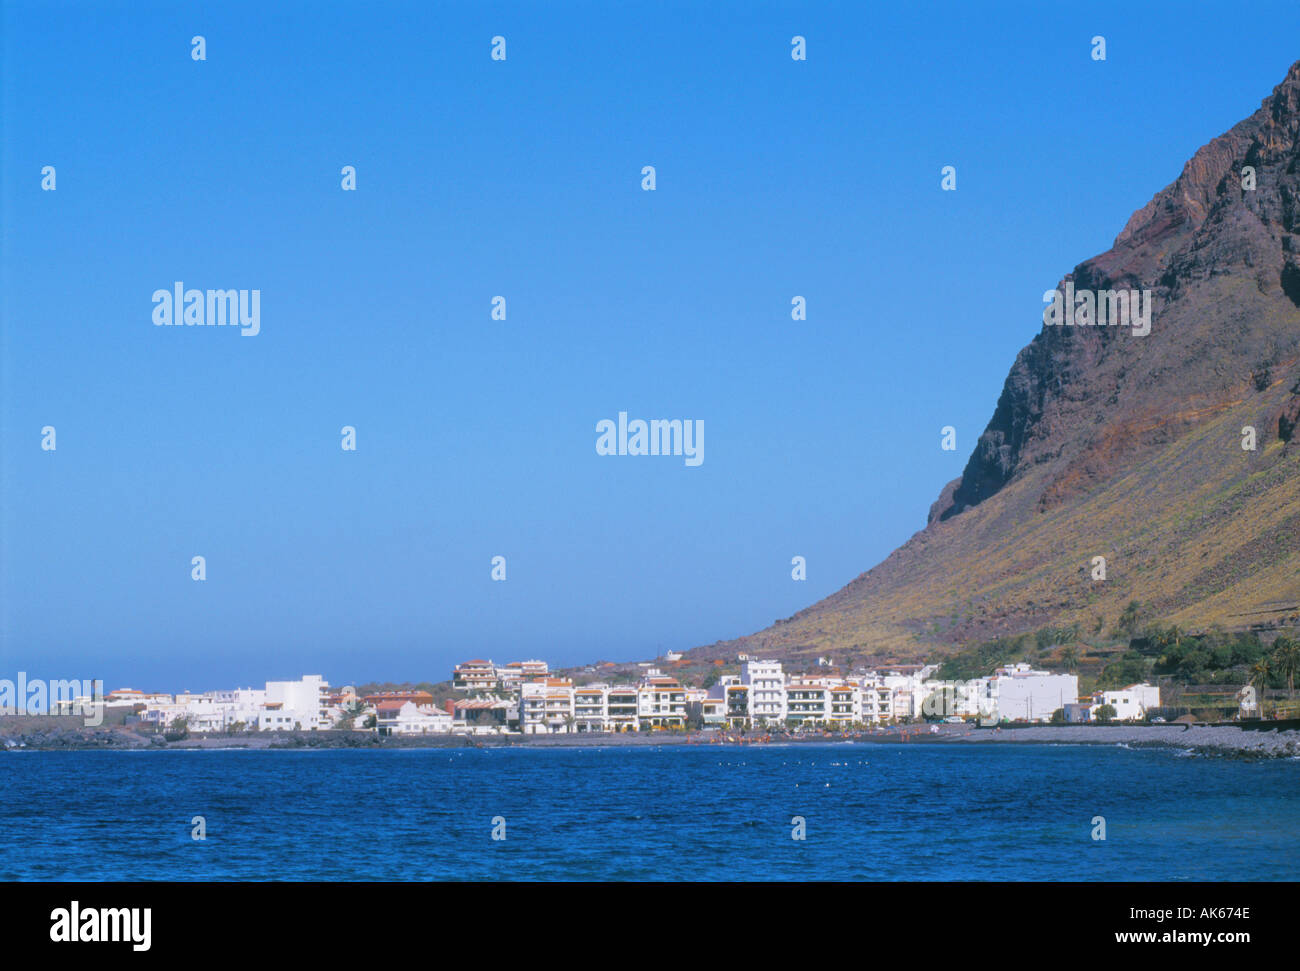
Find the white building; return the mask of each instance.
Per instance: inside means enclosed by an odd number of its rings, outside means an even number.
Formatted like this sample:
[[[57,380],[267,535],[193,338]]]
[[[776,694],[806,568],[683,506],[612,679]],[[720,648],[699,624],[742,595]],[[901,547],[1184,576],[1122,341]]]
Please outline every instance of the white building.
[[[724,705],[724,716],[727,725],[732,728],[743,728],[752,724],[749,704],[750,686],[736,681],[732,681],[722,686]]]
[[[497,667],[491,660],[473,659],[456,665],[453,671],[453,688],[457,690],[472,691],[491,691],[496,689],[498,682]]]
[[[716,685],[708,689],[698,688],[686,688],[686,702],[688,725],[696,724],[705,729],[722,728],[726,723],[724,688]]]
[[[278,681],[266,682],[264,707],[259,725],[261,729],[286,727],[298,730],[325,730],[331,728],[341,712],[332,711],[328,702],[329,684],[319,675],[307,675],[297,681]]]
[[[751,659],[745,662],[742,669],[741,682],[749,688],[748,695],[749,717],[754,726],[784,722],[787,716],[786,706],[785,678],[780,661]]]
[[[884,676],[877,676],[876,682],[890,690],[890,715],[895,721],[906,719],[920,719],[923,715],[923,706],[926,696],[925,683],[937,669],[937,665],[900,665],[886,670]]]
[[[501,691],[508,693],[516,693],[525,679],[519,662],[513,662],[503,667],[496,667],[495,672],[497,680],[497,684]]]
[[[129,707],[154,704],[159,705],[174,703],[174,696],[170,694],[158,693],[147,693],[139,690],[127,688],[115,689],[103,698],[105,708]]]
[[[830,692],[830,704],[829,721],[837,725],[857,724],[863,722],[862,688],[851,683],[834,686]]]
[[[593,684],[574,689],[574,729],[578,732],[604,732],[609,730],[608,701],[608,686],[601,684]]]
[[[521,687],[519,699],[519,718],[520,730],[525,734],[549,734],[566,733],[572,730],[574,723],[574,690],[571,682],[561,679],[544,678],[536,681],[525,682]]]
[[[606,695],[606,707],[609,730],[617,732],[635,731],[639,725],[639,701],[637,688],[631,685],[609,686]]]
[[[321,730],[331,728],[342,712],[329,702],[329,686],[320,675],[308,675],[297,681],[267,682],[264,689],[248,688],[208,692],[197,695],[188,692],[174,696],[168,703],[148,702],[140,716],[142,721],[165,729],[178,719],[184,719],[189,732],[229,731],[240,729],[277,730]]]
[[[1140,682],[1118,690],[1108,690],[1100,692],[1100,704],[1112,706],[1116,712],[1115,719],[1122,721],[1145,719],[1148,709],[1158,708],[1160,704],[1160,695],[1158,686]]]
[[[686,690],[674,677],[648,677],[637,689],[639,727],[654,728],[684,727],[686,720]]]
[[[785,687],[785,721],[794,724],[811,724],[824,723],[829,720],[831,709],[831,688],[827,683],[813,681],[794,680]]]
[[[1031,669],[1028,664],[1018,663],[1013,665],[1000,667],[990,679],[990,700],[995,701],[998,718],[1014,721],[1049,721],[1053,713],[1078,699],[1078,676],[1071,674],[1055,674]]]
[[[990,678],[978,678],[965,681],[926,681],[923,685],[922,715],[931,718],[942,718],[955,716],[965,718],[975,718],[982,714],[991,715],[996,714],[996,705]]]
[[[413,701],[399,702],[380,702],[376,710],[376,728],[380,735],[418,735],[451,733],[454,718],[449,712],[430,706],[417,706]]]
[[[880,676],[873,672],[868,672],[863,675],[855,677],[852,682],[859,686],[861,713],[861,722],[868,724],[879,724],[893,719],[894,702],[892,690],[883,684]]]

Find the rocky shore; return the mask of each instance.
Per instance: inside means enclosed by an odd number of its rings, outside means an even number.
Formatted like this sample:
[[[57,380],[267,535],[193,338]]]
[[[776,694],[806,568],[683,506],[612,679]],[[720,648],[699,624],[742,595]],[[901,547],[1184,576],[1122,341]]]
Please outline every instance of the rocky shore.
[[[843,742],[867,744],[1076,744],[1172,748],[1198,754],[1254,758],[1300,758],[1300,731],[1206,725],[1031,726],[997,729],[977,729],[967,725],[903,726],[852,733],[747,733],[743,735],[718,733],[588,734],[543,736],[450,736],[380,737],[371,732],[281,732],[193,735],[171,742],[157,734],[120,726],[84,727],[78,718],[0,716],[0,752],[94,750],[188,750],[385,749],[500,747],[554,748],[561,747],[633,747],[675,745],[756,745]]]
[[[1112,745],[1131,747],[1170,747],[1195,753],[1252,757],[1300,757],[1300,731],[1286,730],[1245,729],[1234,726],[1200,725],[1068,725],[1064,726],[1039,726],[994,730],[976,730],[939,735],[946,741],[957,740],[966,742],[1003,744],[1028,743]]]
[[[715,732],[686,735],[614,736],[559,735],[530,738],[525,744],[536,747],[556,747],[613,744],[797,744],[838,742],[899,744],[1045,744],[1172,748],[1197,754],[1255,758],[1300,758],[1300,730],[1243,729],[1235,726],[1121,725],[1028,726],[997,729],[979,729],[964,725],[936,725],[937,732],[927,725],[913,725],[842,734],[813,733],[730,736],[723,742]]]

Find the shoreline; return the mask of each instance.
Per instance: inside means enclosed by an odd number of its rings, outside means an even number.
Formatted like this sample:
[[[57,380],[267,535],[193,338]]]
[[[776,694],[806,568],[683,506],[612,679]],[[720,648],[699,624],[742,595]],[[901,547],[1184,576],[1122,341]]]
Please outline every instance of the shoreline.
[[[924,724],[840,734],[819,733],[722,735],[718,732],[543,735],[535,736],[441,735],[381,737],[369,732],[273,732],[231,735],[195,735],[173,742],[118,726],[82,727],[77,718],[30,718],[26,716],[4,716],[0,718],[0,753],[43,751],[293,751],[334,749],[387,750],[487,748],[627,748],[673,746],[720,746],[731,747],[816,744],[916,744],[1017,745],[1030,744],[1097,745],[1134,748],[1171,748],[1200,754],[1245,758],[1300,758],[1300,730],[1207,725],[1106,725],[1027,726],[985,730],[965,725],[939,725],[936,733]]]

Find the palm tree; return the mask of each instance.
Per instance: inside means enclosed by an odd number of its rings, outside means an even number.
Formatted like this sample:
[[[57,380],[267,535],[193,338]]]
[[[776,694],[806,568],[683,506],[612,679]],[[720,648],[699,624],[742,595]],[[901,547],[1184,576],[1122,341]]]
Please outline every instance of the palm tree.
[[[1251,675],[1250,684],[1256,688],[1257,696],[1256,702],[1257,708],[1257,717],[1263,718],[1263,706],[1264,692],[1267,687],[1272,675],[1272,671],[1269,659],[1261,657],[1251,668]]]
[[[1277,672],[1285,677],[1287,681],[1289,698],[1295,698],[1295,678],[1300,669],[1300,643],[1284,635],[1275,641],[1271,662]]]
[[[1139,601],[1133,599],[1125,607],[1116,623],[1116,630],[1121,634],[1127,637],[1132,637],[1136,631],[1142,614],[1142,607]]]
[[[1079,662],[1079,653],[1076,647],[1070,646],[1062,650],[1061,660],[1067,672],[1073,673],[1077,671]]]

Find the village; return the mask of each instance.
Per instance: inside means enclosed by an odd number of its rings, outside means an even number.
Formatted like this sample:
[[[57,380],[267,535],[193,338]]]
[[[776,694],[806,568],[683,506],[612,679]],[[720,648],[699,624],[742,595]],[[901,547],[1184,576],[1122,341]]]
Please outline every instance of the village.
[[[105,695],[103,707],[126,709],[126,720],[165,733],[226,733],[280,731],[349,731],[391,736],[451,734],[522,736],[629,732],[854,730],[926,722],[968,723],[984,726],[1040,723],[1141,722],[1160,706],[1160,688],[1144,682],[1080,697],[1077,675],[1037,669],[1023,662],[999,666],[992,675],[963,681],[939,681],[935,664],[904,664],[836,676],[786,673],[780,661],[739,655],[739,673],[718,676],[708,687],[686,685],[653,663],[638,665],[638,676],[624,681],[576,683],[572,676],[558,676],[544,660],[525,660],[499,665],[490,660],[474,659],[455,665],[448,696],[439,702],[431,691],[420,688],[359,693],[354,687],[333,688],[321,675],[307,675],[297,681],[271,681],[261,687],[169,695],[122,688]]]

